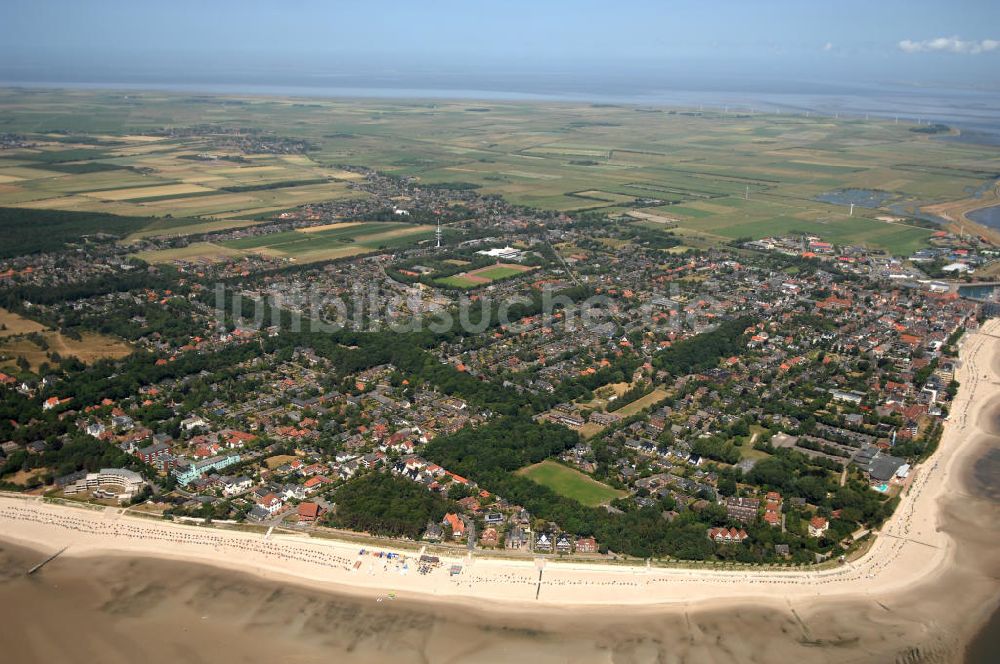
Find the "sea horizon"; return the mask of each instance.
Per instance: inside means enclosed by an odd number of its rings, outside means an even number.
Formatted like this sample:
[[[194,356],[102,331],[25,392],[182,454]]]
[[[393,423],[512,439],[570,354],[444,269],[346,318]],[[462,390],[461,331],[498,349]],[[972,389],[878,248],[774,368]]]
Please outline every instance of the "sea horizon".
[[[730,86],[650,83],[644,84],[632,80],[606,84],[602,78],[584,82],[570,76],[563,81],[546,77],[531,79],[492,77],[369,77],[329,75],[296,78],[248,76],[214,80],[109,79],[105,80],[0,79],[0,87],[18,89],[48,89],[168,92],[213,95],[239,95],[327,99],[433,100],[452,101],[582,103],[721,110],[737,114],[792,114],[828,116],[846,120],[876,119],[925,124],[939,123],[951,125],[973,135],[977,143],[1000,144],[1000,89],[906,85],[899,83],[880,85],[839,83],[791,85]]]

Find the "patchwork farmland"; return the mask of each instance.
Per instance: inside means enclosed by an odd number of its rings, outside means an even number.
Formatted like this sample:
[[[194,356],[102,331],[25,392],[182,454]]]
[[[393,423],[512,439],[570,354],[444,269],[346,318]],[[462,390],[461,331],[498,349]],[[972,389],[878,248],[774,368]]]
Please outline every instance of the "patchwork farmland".
[[[190,104],[183,95],[147,92],[130,95],[127,105],[110,93],[0,91],[7,114],[6,131],[29,131],[40,140],[32,147],[4,151],[0,158],[0,206],[77,210],[145,217],[168,215],[237,224],[305,204],[367,196],[358,186],[362,176],[344,166],[362,166],[429,185],[455,182],[518,204],[562,212],[635,213],[638,224],[671,227],[698,246],[801,230],[835,243],[852,242],[903,254],[925,244],[930,232],[918,214],[950,203],[967,204],[1000,173],[1000,157],[988,147],[945,141],[884,121],[839,120],[793,115],[732,115],[721,112],[536,103],[489,103],[470,111],[463,102],[318,99],[306,105],[290,99],[208,96]],[[817,199],[845,188],[884,192],[887,203],[849,213],[847,206]],[[306,245],[279,238],[276,246],[240,247],[302,257]],[[164,116],[177,127],[218,126],[219,134],[163,130]],[[348,256],[351,250],[333,242],[315,251]],[[453,287],[473,287],[472,278],[452,278]],[[232,130],[241,127],[255,127],[251,137]]]

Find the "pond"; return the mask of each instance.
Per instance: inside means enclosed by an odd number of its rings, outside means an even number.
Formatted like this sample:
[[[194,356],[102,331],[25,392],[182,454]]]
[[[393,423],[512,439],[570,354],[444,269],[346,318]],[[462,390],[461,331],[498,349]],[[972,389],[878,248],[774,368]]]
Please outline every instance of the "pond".
[[[1000,286],[992,285],[966,285],[958,287],[958,292],[960,296],[969,298],[986,300],[990,299],[994,292],[1000,289]]]
[[[819,201],[839,205],[849,206],[853,203],[856,206],[868,208],[877,208],[894,199],[896,195],[887,191],[853,188],[832,191],[817,195],[815,199]]]
[[[1000,229],[1000,205],[996,205],[972,211],[967,213],[968,218],[983,225],[991,228]]]

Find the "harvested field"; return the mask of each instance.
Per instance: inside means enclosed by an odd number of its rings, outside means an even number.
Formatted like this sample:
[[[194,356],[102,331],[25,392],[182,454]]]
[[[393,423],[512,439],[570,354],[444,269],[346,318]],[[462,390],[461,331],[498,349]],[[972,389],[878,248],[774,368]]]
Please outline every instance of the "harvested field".
[[[141,260],[154,264],[170,263],[176,260],[199,260],[218,261],[229,257],[241,255],[241,252],[224,246],[205,242],[196,242],[185,247],[151,251],[138,252],[132,255]]]
[[[361,225],[362,222],[339,222],[335,223],[307,227],[297,229],[297,232],[309,234],[354,227]]]
[[[113,190],[86,192],[82,195],[105,200],[119,201],[155,197],[207,192],[212,192],[209,188],[194,184],[173,184]]]
[[[27,337],[8,338],[0,342],[0,366],[15,367],[17,358],[22,357],[28,361],[33,371],[37,371],[42,364],[51,361],[47,353],[56,353],[63,357],[75,357],[86,363],[106,358],[117,359],[131,354],[133,350],[129,344],[116,338],[94,333],[84,333],[79,340],[71,339],[56,331],[48,331],[41,333],[49,348],[43,349]]]
[[[0,338],[35,332],[39,332],[47,330],[46,326],[29,319],[23,317],[16,313],[12,312],[0,307]]]

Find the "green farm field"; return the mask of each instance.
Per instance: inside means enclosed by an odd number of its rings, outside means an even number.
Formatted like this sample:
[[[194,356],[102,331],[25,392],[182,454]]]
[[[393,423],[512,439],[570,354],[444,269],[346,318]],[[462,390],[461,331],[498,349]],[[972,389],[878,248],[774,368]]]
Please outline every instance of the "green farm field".
[[[552,490],[558,494],[576,501],[588,506],[595,506],[607,503],[614,499],[624,496],[626,492],[615,489],[594,479],[579,471],[552,460],[546,460],[517,471],[517,474],[527,477],[533,481]]]
[[[836,243],[853,243],[904,254],[924,244],[929,232],[914,222],[890,223],[875,218],[894,212],[887,208],[856,208],[852,218],[845,206],[815,200],[821,194],[852,188],[887,191],[894,205],[912,209],[966,200],[1000,171],[1000,157],[995,148],[942,140],[890,122],[763,114],[734,116],[715,111],[690,111],[544,102],[487,102],[472,111],[464,101],[300,99],[203,95],[194,100],[180,93],[137,92],[125,98],[114,92],[0,89],[6,132],[23,132],[35,145],[0,153],[0,206],[108,212],[137,217],[167,216],[206,219],[246,219],[309,203],[366,196],[355,186],[361,177],[344,166],[364,166],[429,184],[460,182],[519,204],[559,211],[644,212],[676,220],[677,229],[714,242],[801,230]],[[309,146],[300,154],[257,153],[232,145],[227,136],[161,131],[165,127],[206,126],[246,129]]]

